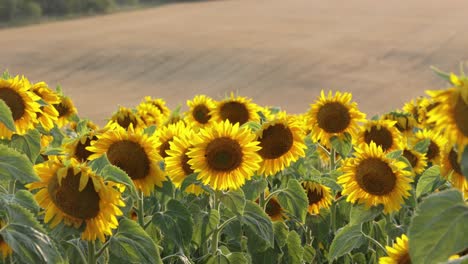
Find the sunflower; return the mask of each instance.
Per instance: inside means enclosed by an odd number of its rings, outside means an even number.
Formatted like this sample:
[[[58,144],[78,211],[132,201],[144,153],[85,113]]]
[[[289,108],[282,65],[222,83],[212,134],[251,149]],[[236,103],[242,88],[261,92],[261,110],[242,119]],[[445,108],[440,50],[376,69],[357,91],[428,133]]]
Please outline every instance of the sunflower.
[[[418,175],[424,172],[424,171],[427,166],[427,159],[426,155],[417,151],[406,146],[403,150],[403,151],[402,155],[408,160],[412,167],[412,176]]]
[[[411,264],[411,261],[409,251],[408,242],[408,238],[404,233],[402,236],[397,238],[396,243],[392,246],[394,247],[386,246],[386,247],[388,254],[388,256],[379,258],[379,264]]]
[[[74,139],[69,142],[64,144],[63,147],[65,151],[69,156],[70,158],[74,158],[80,162],[85,162],[88,160],[89,156],[93,154],[92,152],[87,149],[87,147],[91,146],[91,142],[96,140],[98,139],[95,133],[91,132]]]
[[[50,131],[54,126],[54,124],[58,119],[59,114],[57,110],[53,105],[60,103],[60,99],[57,93],[50,89],[45,82],[39,82],[31,86],[31,91],[41,98],[46,104],[40,107],[41,111],[37,113],[37,118],[39,122],[46,131]]]
[[[428,94],[432,96],[433,100],[438,103],[428,114],[429,116],[428,122],[434,122],[437,130],[443,132],[444,136],[448,139],[450,144],[457,144],[460,153],[468,143],[468,79],[459,79],[456,75],[451,76],[452,81],[455,85],[455,87],[444,90],[434,91],[427,91]]]
[[[187,122],[193,127],[203,127],[209,125],[213,120],[210,114],[216,107],[216,102],[211,98],[204,95],[197,95],[191,100],[187,100],[187,105],[189,109],[185,114],[185,118]]]
[[[201,130],[192,140],[194,147],[187,153],[190,159],[188,162],[194,171],[199,173],[198,177],[204,184],[209,185],[216,190],[237,189],[244,184],[246,180],[249,180],[254,173],[260,166],[261,158],[257,153],[260,149],[258,141],[254,141],[255,135],[247,129],[239,128],[239,123],[233,125],[227,120],[224,122],[219,123]]]
[[[451,182],[454,187],[458,189],[463,193],[468,193],[468,182],[463,174],[459,160],[459,156],[456,148],[451,148],[444,156],[443,160],[441,164],[441,175]]]
[[[90,120],[86,120],[86,128],[90,131],[95,131],[99,130],[99,128],[95,123]],[[74,122],[70,122],[70,129],[71,129],[76,132],[79,132],[77,131],[78,127],[78,123],[73,121]]]
[[[141,104],[137,106],[137,114],[142,120],[145,124],[147,126],[155,125],[159,127],[164,123],[166,118],[165,118],[161,112],[157,107],[150,103],[141,103]]]
[[[52,141],[53,143],[54,137],[52,135],[42,134],[41,135],[40,142],[41,148],[45,148],[49,146]]]
[[[58,111],[59,115],[58,116],[57,125],[58,127],[62,127],[69,123],[69,117],[70,119],[73,115],[77,114],[77,110],[74,105],[71,99],[68,97],[61,95],[60,96],[60,103],[56,104],[53,104],[54,108]]]
[[[158,109],[165,119],[166,119],[170,116],[171,112],[169,108],[166,106],[166,102],[163,99],[159,98],[154,98],[154,99],[149,96],[145,96],[144,99],[144,101],[139,104],[144,104],[148,103],[152,105]]]
[[[193,136],[193,132],[191,130],[187,130],[175,137],[170,143],[170,149],[166,151],[168,156],[165,158],[165,162],[166,166],[165,169],[168,175],[176,187],[180,188],[185,178],[194,172],[190,165],[188,163],[189,158],[187,155],[187,153],[192,146],[191,142],[190,142]],[[185,192],[190,193],[197,195],[203,193],[203,189],[199,186],[194,184],[190,184],[185,190]]]
[[[165,173],[160,168],[159,163],[162,159],[158,153],[156,147],[160,144],[155,137],[144,134],[142,129],[134,129],[131,124],[127,131],[119,126],[112,130],[108,130],[102,134],[97,136],[97,140],[92,142],[90,147],[85,148],[93,153],[87,160],[93,160],[105,154],[110,162],[112,164],[120,168],[127,173],[134,183],[136,187],[140,190],[148,197],[155,186],[162,186],[162,183],[165,179]]]
[[[268,215],[273,222],[281,221],[286,217],[284,213],[284,209],[281,206],[278,201],[275,197],[271,197],[265,207],[265,213],[268,214]],[[268,195],[267,191],[265,194]]]
[[[14,132],[21,135],[26,133],[30,129],[34,128],[35,124],[37,124],[36,114],[41,112],[39,103],[38,102],[40,99],[37,95],[30,91],[30,83],[23,78],[17,76],[14,78],[4,79],[0,79],[0,97],[6,104],[10,108],[16,131]],[[0,138],[11,138],[13,131],[11,131],[0,121]]]
[[[364,124],[358,137],[358,143],[364,143],[369,144],[372,142],[374,142],[383,149],[384,152],[389,152],[402,149],[404,145],[403,144],[404,142],[401,134],[396,127],[396,121],[384,120],[370,120]]]
[[[267,176],[272,175],[282,170],[301,157],[305,157],[305,152],[306,146],[304,142],[304,136],[302,128],[290,118],[283,113],[276,120],[267,122],[263,124],[261,129],[257,133],[257,140],[261,143],[258,145],[262,148],[258,152],[263,160],[258,172]]]
[[[250,121],[258,122],[260,119],[257,113],[258,109],[258,105],[251,103],[251,99],[244,97],[237,96],[236,98],[232,92],[230,98],[225,99],[217,103],[216,108],[211,111],[210,114],[217,122],[229,120],[228,121],[233,124],[239,123],[241,125]]]
[[[403,112],[395,111],[396,112],[391,112],[386,114],[381,117],[382,120],[387,120],[396,121],[395,126],[405,137],[412,135],[413,131],[414,128],[417,127],[417,122],[416,120],[411,114]]]
[[[427,152],[425,154],[427,158],[428,162],[432,162],[434,164],[440,164],[441,158],[443,154],[443,150],[447,147],[447,139],[440,134],[433,130],[428,130],[424,129],[424,130],[417,131],[411,139],[414,145],[421,141],[426,139],[430,140],[430,144],[429,144]]]
[[[405,170],[407,166],[405,162],[394,160],[387,157],[381,147],[372,142],[370,145],[362,144],[356,148],[355,157],[344,160],[342,168],[343,175],[339,177],[337,182],[343,186],[342,195],[348,195],[347,200],[349,202],[365,203],[367,207],[383,204],[385,213],[390,213],[399,210],[404,199],[410,195],[411,185],[412,180],[409,176],[411,173]]]
[[[313,182],[303,182],[302,185],[305,190],[307,194],[309,206],[308,204],[308,210],[309,214],[319,214],[321,208],[329,208],[333,199],[332,197],[330,188],[320,184]]]
[[[140,116],[136,114],[133,110],[125,107],[120,106],[117,112],[114,113],[109,121],[106,125],[106,127],[114,128],[117,126],[121,127],[125,129],[128,129],[131,124],[134,128],[139,128],[143,125],[143,121],[141,120]]]
[[[41,180],[27,185],[30,190],[40,189],[34,196],[39,205],[45,209],[44,223],[50,223],[51,228],[53,228],[63,221],[65,225],[73,226],[78,229],[84,222],[86,226],[81,236],[82,239],[92,241],[99,239],[103,243],[105,240],[105,235],[112,235],[112,230],[118,227],[117,216],[122,215],[122,211],[117,207],[125,205],[121,198],[121,193],[118,189],[116,184],[112,182],[104,182],[103,178],[97,175],[87,166],[79,163],[75,160],[64,160],[55,158],[43,163],[34,166],[34,168]]]
[[[181,135],[189,128],[186,127],[184,122],[181,121],[174,124],[170,124],[166,126],[164,126],[158,129],[155,134],[161,144],[155,148],[163,159],[167,157],[168,155],[166,151],[170,149],[170,143],[176,136]]]
[[[351,102],[352,97],[352,93],[346,93],[336,92],[333,97],[331,90],[327,97],[322,89],[321,95],[315,103],[311,105],[311,107],[308,113],[308,125],[312,132],[311,134],[312,138],[315,142],[322,142],[325,146],[330,146],[329,139],[334,136],[343,137],[347,132],[353,137],[355,137],[358,130],[358,122],[364,122],[366,115],[358,110],[356,102]]]
[[[0,236],[0,252],[3,260],[5,260],[11,253],[12,255],[12,250],[10,246],[6,243],[1,235]],[[1,219],[0,221],[0,229],[2,229],[5,225],[5,224]]]

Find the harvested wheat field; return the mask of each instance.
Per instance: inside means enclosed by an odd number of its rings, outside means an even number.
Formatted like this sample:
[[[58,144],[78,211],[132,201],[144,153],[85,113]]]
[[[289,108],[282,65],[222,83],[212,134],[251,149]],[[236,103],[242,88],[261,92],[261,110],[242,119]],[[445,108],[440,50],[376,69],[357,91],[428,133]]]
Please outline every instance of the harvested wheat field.
[[[305,112],[323,89],[351,91],[362,112],[370,114],[382,113],[400,107],[406,101],[424,94],[425,89],[439,89],[444,83],[428,68],[433,65],[445,70],[458,72],[458,62],[468,60],[468,37],[466,33],[468,6],[467,0],[430,1],[424,0],[371,1],[265,0],[232,0],[167,5],[162,7],[82,19],[1,30],[0,69],[7,69],[13,74],[24,74],[33,81],[45,81],[52,86],[60,84],[67,95],[73,99],[82,117],[88,117],[101,124],[115,111],[117,105],[134,106],[146,95],[164,98],[171,108],[201,92],[218,99],[231,91],[253,98],[258,104],[279,106],[291,112]]]

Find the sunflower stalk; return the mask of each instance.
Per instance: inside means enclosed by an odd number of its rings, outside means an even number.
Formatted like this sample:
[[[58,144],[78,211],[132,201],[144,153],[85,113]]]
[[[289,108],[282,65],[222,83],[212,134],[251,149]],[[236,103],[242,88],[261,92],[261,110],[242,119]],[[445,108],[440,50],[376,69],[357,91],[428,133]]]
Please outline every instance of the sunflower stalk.
[[[138,206],[137,210],[137,214],[138,222],[143,229],[145,227],[144,218],[144,197],[143,192],[140,192],[138,196],[137,205]]]
[[[335,159],[336,155],[336,150],[332,147],[331,146],[330,155],[330,172],[334,170],[335,169],[336,161]]]
[[[386,255],[387,253],[387,251],[385,247],[379,242],[370,236],[367,235],[363,232],[361,232],[363,236],[373,243],[385,252]]]
[[[265,191],[262,191],[260,194],[259,200],[259,204],[261,208],[264,208],[266,203],[265,196]]]
[[[221,226],[218,225],[214,231],[212,235],[211,244],[211,253],[214,257],[217,253],[218,249],[218,241],[219,237],[220,229]],[[217,209],[219,213],[219,211],[221,202],[220,203],[218,195],[220,193],[217,191],[215,191],[213,197],[213,208]]]
[[[98,263],[95,261],[97,260],[95,252],[95,242],[93,241],[88,241],[88,264],[94,264]]]
[[[108,243],[112,240],[108,240],[99,250],[95,255],[95,258],[98,259],[99,259],[99,258],[105,251],[109,245],[111,243]]]
[[[11,180],[10,182],[9,180],[9,185],[8,192],[9,194],[13,194],[15,193],[16,185],[16,180]]]

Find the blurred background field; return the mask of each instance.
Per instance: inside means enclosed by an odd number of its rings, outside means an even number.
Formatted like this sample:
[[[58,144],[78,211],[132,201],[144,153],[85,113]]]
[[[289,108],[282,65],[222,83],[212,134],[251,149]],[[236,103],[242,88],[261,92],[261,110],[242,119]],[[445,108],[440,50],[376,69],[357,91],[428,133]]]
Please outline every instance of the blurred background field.
[[[258,104],[279,106],[293,113],[305,112],[323,89],[352,92],[362,111],[371,115],[386,112],[402,106],[404,102],[421,95],[428,89],[439,89],[446,86],[430,69],[431,64],[443,70],[458,72],[459,63],[468,60],[468,37],[466,33],[468,6],[467,0],[430,1],[416,0],[376,1],[262,0],[198,1],[161,5],[162,1],[137,0],[55,1],[64,5],[53,5],[54,1],[37,0],[0,0],[0,17],[3,27],[0,31],[0,70],[7,70],[12,74],[23,74],[35,82],[46,81],[52,88],[59,84],[75,103],[81,116],[90,118],[101,124],[117,109],[117,105],[134,106],[146,95],[164,98],[172,109],[197,94],[207,94],[218,100],[231,91],[253,98]],[[5,27],[34,22],[42,23],[19,27]],[[80,19],[61,19],[82,16]]]

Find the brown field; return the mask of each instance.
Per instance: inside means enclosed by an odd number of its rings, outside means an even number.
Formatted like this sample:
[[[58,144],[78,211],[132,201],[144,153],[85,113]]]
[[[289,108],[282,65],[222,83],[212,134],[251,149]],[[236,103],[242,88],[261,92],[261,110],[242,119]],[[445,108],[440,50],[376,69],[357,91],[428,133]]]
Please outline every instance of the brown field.
[[[428,69],[432,65],[450,71],[458,71],[459,61],[468,61],[468,0],[398,0],[390,1],[358,0],[354,1],[294,0],[232,0],[168,5],[163,7],[67,21],[0,30],[0,70],[7,69],[14,74],[23,74],[35,81],[45,81],[52,86],[62,85],[66,94],[72,97],[81,116],[88,117],[101,124],[116,110],[118,105],[135,106],[146,95],[165,98],[170,107],[174,107],[201,93],[220,99],[231,91],[253,98],[259,104],[279,106],[293,113],[305,112],[323,89],[351,91],[361,110],[371,115],[384,112],[401,106],[405,101],[424,94],[424,90],[442,88],[445,84]]]

